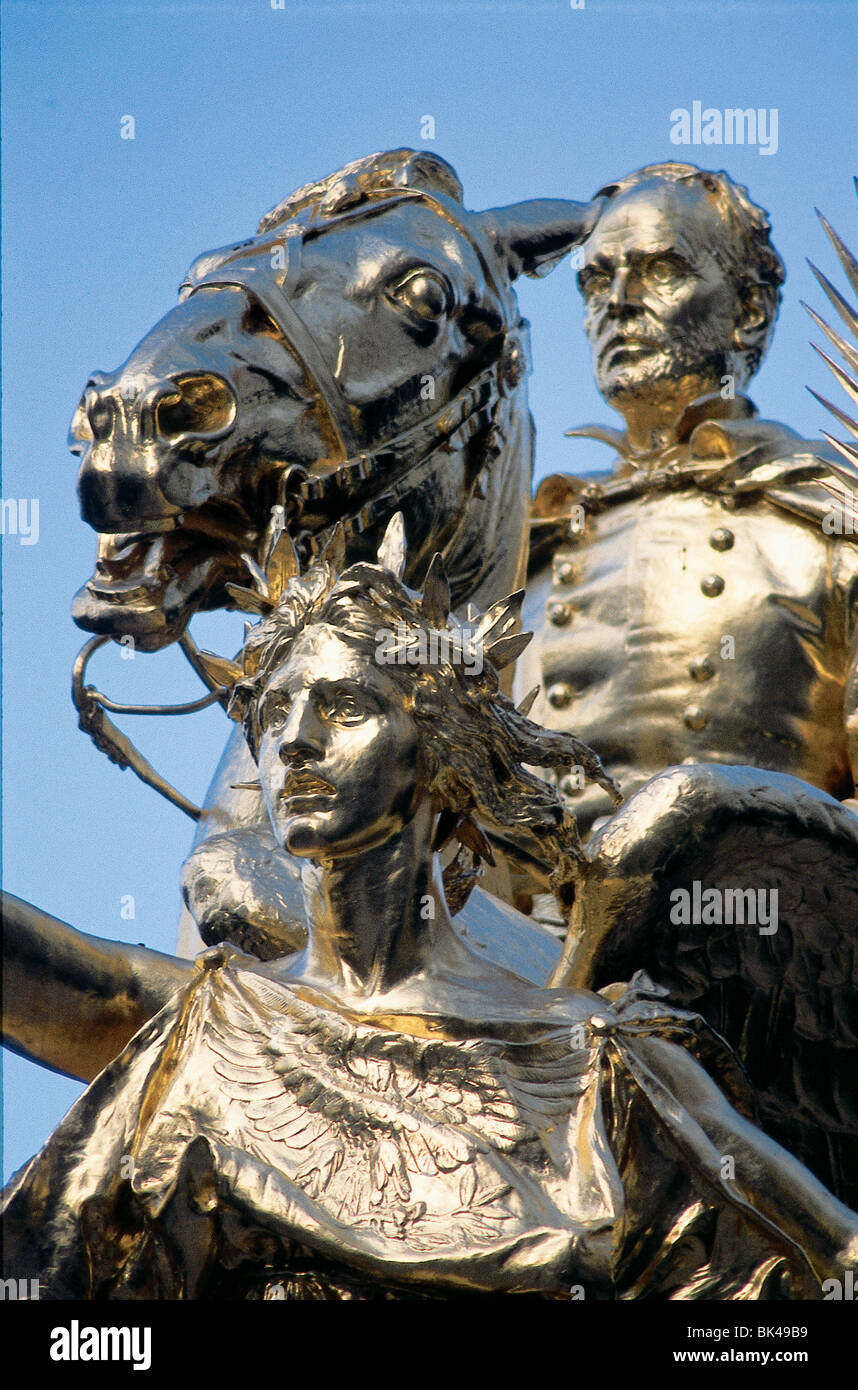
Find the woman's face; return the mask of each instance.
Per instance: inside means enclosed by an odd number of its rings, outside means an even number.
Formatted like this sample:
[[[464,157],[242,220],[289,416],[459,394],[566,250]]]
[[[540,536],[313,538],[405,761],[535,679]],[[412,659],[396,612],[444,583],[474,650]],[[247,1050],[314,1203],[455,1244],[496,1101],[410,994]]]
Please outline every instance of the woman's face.
[[[418,734],[396,685],[369,653],[347,646],[330,627],[319,624],[305,630],[296,641],[286,663],[273,673],[258,702],[261,737],[258,762],[260,779],[271,822],[279,842],[292,854],[317,859],[344,857],[379,845],[401,829],[417,809]]]

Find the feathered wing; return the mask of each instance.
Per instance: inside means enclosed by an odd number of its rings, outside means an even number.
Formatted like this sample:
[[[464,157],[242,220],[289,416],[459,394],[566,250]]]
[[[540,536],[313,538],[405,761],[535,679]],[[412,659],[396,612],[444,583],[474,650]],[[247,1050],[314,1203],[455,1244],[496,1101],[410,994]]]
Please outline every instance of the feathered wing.
[[[835,477],[820,479],[820,484],[838,503],[842,511],[842,534],[858,539],[858,415],[844,410],[809,387],[814,396],[850,434],[852,440],[844,441],[824,432],[826,438],[839,457],[839,462],[827,461]],[[811,264],[812,271],[847,332],[847,337],[833,328],[809,306],[805,306],[816,324],[845,363],[844,368],[824,350],[813,344],[849,399],[851,412],[858,410],[858,310],[844,297],[824,274]],[[838,257],[852,292],[858,297],[858,262],[835,230],[822,215],[818,215]],[[858,193],[858,178],[854,184]]]
[[[563,959],[552,983],[596,990],[629,978],[641,968],[667,989],[672,1003],[700,1014],[737,1050],[758,1096],[760,1126],[808,1165],[840,1199],[858,1207],[858,817],[831,797],[796,778],[746,767],[690,765],[665,770],[634,795],[591,840]],[[725,896],[728,889],[742,890],[742,898]]]

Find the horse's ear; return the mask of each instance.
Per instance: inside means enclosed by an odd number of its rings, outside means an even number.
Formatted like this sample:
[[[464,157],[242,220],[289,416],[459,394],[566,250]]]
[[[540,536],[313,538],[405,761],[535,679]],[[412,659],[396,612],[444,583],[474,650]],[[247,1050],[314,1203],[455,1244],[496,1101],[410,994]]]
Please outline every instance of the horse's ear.
[[[497,253],[506,264],[510,280],[523,273],[538,278],[548,274],[571,249],[586,240],[596,223],[605,200],[598,198],[589,203],[580,203],[569,200],[530,200],[476,214],[484,231],[493,244]]]

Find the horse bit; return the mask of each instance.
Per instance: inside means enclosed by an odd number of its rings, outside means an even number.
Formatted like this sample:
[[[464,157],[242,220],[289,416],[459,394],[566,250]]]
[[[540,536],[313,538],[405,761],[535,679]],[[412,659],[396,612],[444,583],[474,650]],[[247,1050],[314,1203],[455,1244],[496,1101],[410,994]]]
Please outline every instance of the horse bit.
[[[257,301],[307,375],[328,415],[341,458],[324,473],[310,474],[298,464],[286,469],[281,480],[281,500],[291,506],[296,548],[313,556],[323,549],[334,529],[299,529],[307,504],[328,505],[335,500],[348,503],[368,481],[385,473],[385,490],[356,510],[337,519],[347,536],[360,534],[397,507],[405,489],[427,473],[436,453],[460,449],[480,431],[487,431],[485,459],[476,477],[501,451],[508,397],[529,371],[530,354],[526,320],[514,322],[504,313],[503,344],[498,358],[471,381],[442,408],[372,451],[360,450],[347,403],[321,349],[289,298],[299,275],[300,250],[306,240],[356,217],[376,216],[407,200],[419,200],[452,225],[469,242],[500,305],[507,307],[484,249],[456,214],[452,200],[418,189],[399,189],[394,196],[363,200],[358,207],[319,221],[279,223],[267,239],[251,238],[199,259],[210,262],[212,254],[220,257],[216,266],[195,277],[193,266],[180,290],[180,300],[208,287],[242,289]],[[225,692],[205,671],[198,648],[186,629],[177,644],[210,693],[192,702],[149,706],[117,703],[85,681],[86,668],[95,651],[115,638],[108,634],[95,635],[78,653],[72,672],[72,699],[79,716],[79,726],[119,769],[129,768],[144,782],[197,822],[205,813],[156,771],[124,733],[107,716],[107,711],[131,715],[183,715],[197,712],[217,702],[224,704]]]

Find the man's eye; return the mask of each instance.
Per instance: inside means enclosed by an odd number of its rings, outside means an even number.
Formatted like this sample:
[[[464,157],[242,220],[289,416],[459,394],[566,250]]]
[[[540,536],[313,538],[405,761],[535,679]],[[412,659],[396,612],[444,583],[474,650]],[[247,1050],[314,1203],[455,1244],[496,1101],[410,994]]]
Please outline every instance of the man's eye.
[[[579,273],[578,282],[580,291],[586,297],[607,293],[610,289],[611,280],[606,272],[593,271]]]
[[[388,296],[398,307],[403,308],[428,323],[436,323],[449,312],[453,296],[449,285],[445,279],[435,272],[424,269],[417,269],[389,288],[387,292]]]
[[[675,279],[683,278],[686,272],[684,267],[680,263],[669,258],[656,258],[648,263],[645,272],[647,278],[657,284],[665,284]]]

